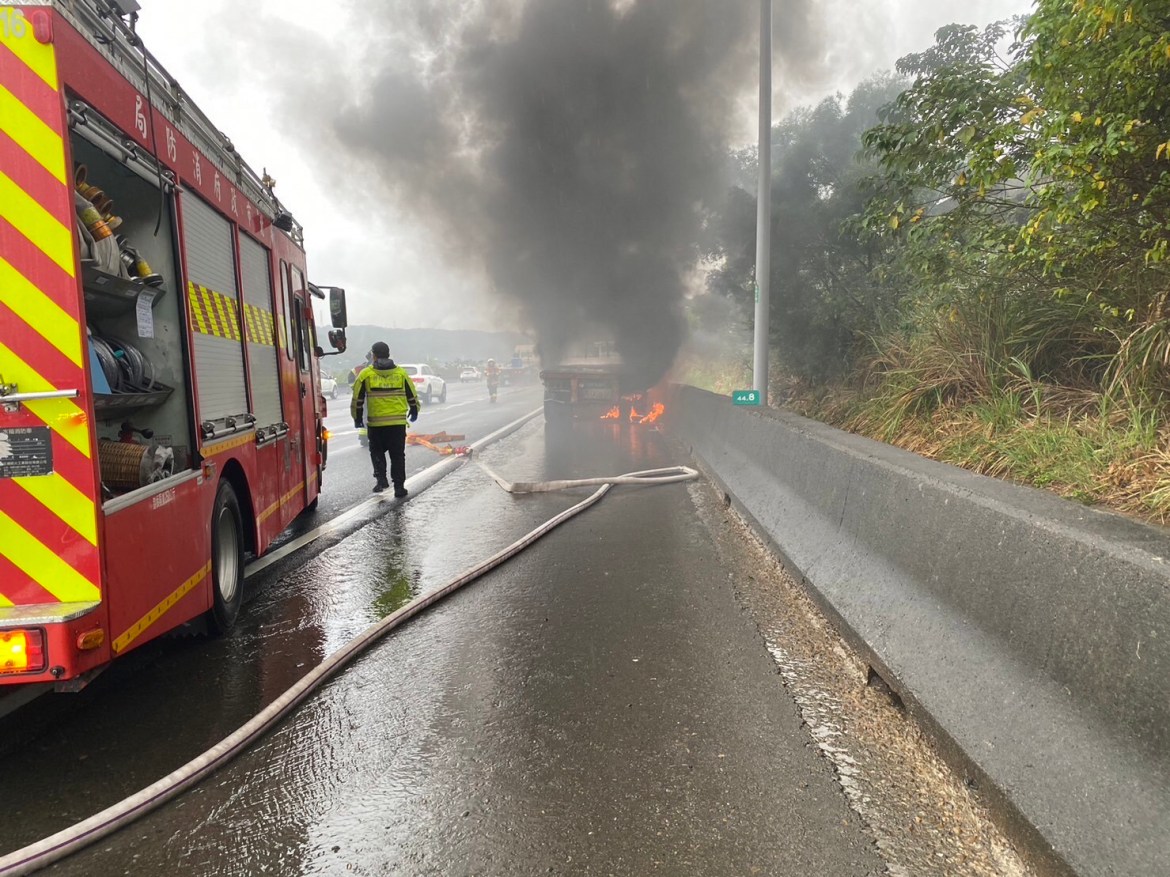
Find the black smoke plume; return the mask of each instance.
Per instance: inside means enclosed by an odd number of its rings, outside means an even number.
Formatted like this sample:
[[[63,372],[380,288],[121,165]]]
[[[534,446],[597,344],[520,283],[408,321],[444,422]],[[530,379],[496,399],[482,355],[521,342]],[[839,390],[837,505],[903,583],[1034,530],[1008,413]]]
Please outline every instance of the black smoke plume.
[[[695,266],[705,207],[727,190],[724,174],[731,132],[755,105],[759,4],[749,0],[395,0],[366,4],[366,18],[372,21],[379,52],[365,92],[337,110],[333,131],[345,152],[363,158],[366,179],[376,180],[400,212],[438,233],[446,254],[481,272],[495,292],[516,301],[537,335],[546,365],[555,362],[581,342],[612,340],[639,384],[652,385],[668,370],[686,332],[682,306],[686,274]],[[807,43],[805,4],[778,2],[776,15],[783,16],[789,62],[800,65],[796,48]]]

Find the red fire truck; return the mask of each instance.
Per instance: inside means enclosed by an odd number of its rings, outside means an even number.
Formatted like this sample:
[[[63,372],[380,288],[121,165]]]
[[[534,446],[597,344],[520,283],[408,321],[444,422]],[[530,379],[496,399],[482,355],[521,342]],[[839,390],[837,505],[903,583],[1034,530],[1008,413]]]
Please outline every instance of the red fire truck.
[[[332,345],[344,350],[345,291],[307,282],[301,228],[274,196],[270,178],[254,173],[135,36],[136,0],[30,0],[25,4],[0,6],[0,685],[51,684],[59,690],[77,689],[113,658],[181,625],[202,620],[215,632],[231,628],[241,604],[245,553],[261,554],[294,517],[316,503],[325,464],[324,401],[320,393],[312,296],[329,297]]]

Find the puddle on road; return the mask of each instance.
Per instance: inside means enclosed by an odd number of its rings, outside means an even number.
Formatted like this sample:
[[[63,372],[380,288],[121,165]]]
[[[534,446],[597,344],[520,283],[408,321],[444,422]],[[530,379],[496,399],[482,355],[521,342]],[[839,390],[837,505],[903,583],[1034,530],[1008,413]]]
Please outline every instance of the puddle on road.
[[[937,877],[942,874],[969,877],[1031,877],[1035,873],[1025,864],[973,794],[933,750],[923,732],[879,688],[866,685],[868,667],[848,649],[830,624],[764,545],[734,512],[725,508],[709,483],[697,482],[689,491],[702,516],[712,522],[711,530],[738,597],[752,613],[765,644],[819,751],[830,761],[849,804],[866,822],[892,877]]]

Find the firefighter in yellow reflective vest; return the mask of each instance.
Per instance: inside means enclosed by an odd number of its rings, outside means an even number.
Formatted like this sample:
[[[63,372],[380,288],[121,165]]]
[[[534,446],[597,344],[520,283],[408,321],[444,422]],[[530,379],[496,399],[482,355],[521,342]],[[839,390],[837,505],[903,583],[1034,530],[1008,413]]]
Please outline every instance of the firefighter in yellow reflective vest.
[[[388,488],[386,454],[390,456],[390,478],[393,483],[395,496],[401,498],[407,496],[405,485],[405,448],[407,421],[415,422],[419,412],[419,400],[412,380],[389,356],[389,346],[383,342],[376,342],[370,347],[374,361],[360,372],[354,384],[350,411],[357,429],[367,426],[369,447],[376,481],[373,492],[380,493]],[[363,424],[363,407],[366,415]]]

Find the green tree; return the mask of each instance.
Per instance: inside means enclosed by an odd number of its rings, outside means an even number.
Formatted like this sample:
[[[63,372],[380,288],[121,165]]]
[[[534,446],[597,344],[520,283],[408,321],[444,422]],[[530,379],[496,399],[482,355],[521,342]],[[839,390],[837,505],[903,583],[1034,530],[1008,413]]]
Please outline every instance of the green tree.
[[[889,373],[890,390],[903,408],[963,401],[992,394],[1016,378],[1020,370],[1061,382],[1077,382],[1081,360],[1069,363],[1069,335],[1087,331],[1067,305],[1046,294],[1040,268],[1017,256],[1020,232],[1033,212],[1034,186],[1029,181],[1033,142],[1017,121],[1033,104],[1024,63],[1027,46],[1016,42],[1002,55],[1009,24],[1000,21],[982,30],[953,24],[938,30],[934,47],[899,60],[896,70],[914,81],[883,113],[882,123],[863,134],[866,154],[879,168],[869,182],[873,195],[860,218],[861,229],[890,243],[887,258],[877,269],[886,281],[902,289],[900,321],[876,338],[875,368]]]
[[[884,242],[864,238],[846,223],[866,203],[862,184],[873,169],[860,160],[861,134],[878,119],[877,109],[894,98],[904,83],[884,75],[859,85],[845,101],[839,95],[791,113],[773,128],[771,312],[771,339],[777,360],[788,372],[817,382],[841,375],[851,365],[860,337],[875,330],[891,307],[892,288],[881,283],[875,270]],[[756,198],[738,186],[733,188],[723,211],[709,220],[709,256],[721,259],[721,268],[710,276],[709,291],[734,299],[747,319],[754,311]],[[754,149],[733,156],[738,180],[754,179],[757,165]]]
[[[1037,259],[1058,285],[1058,292],[1095,309],[1098,329],[1115,344],[1105,389],[1141,399],[1164,397],[1170,386],[1170,267],[1166,260],[1170,237],[1170,4],[1148,0],[1041,1],[1023,33],[1031,41],[1025,66],[1036,102],[1017,122],[1035,143],[1031,171],[1037,181],[1036,214],[1021,236],[1023,256]]]

